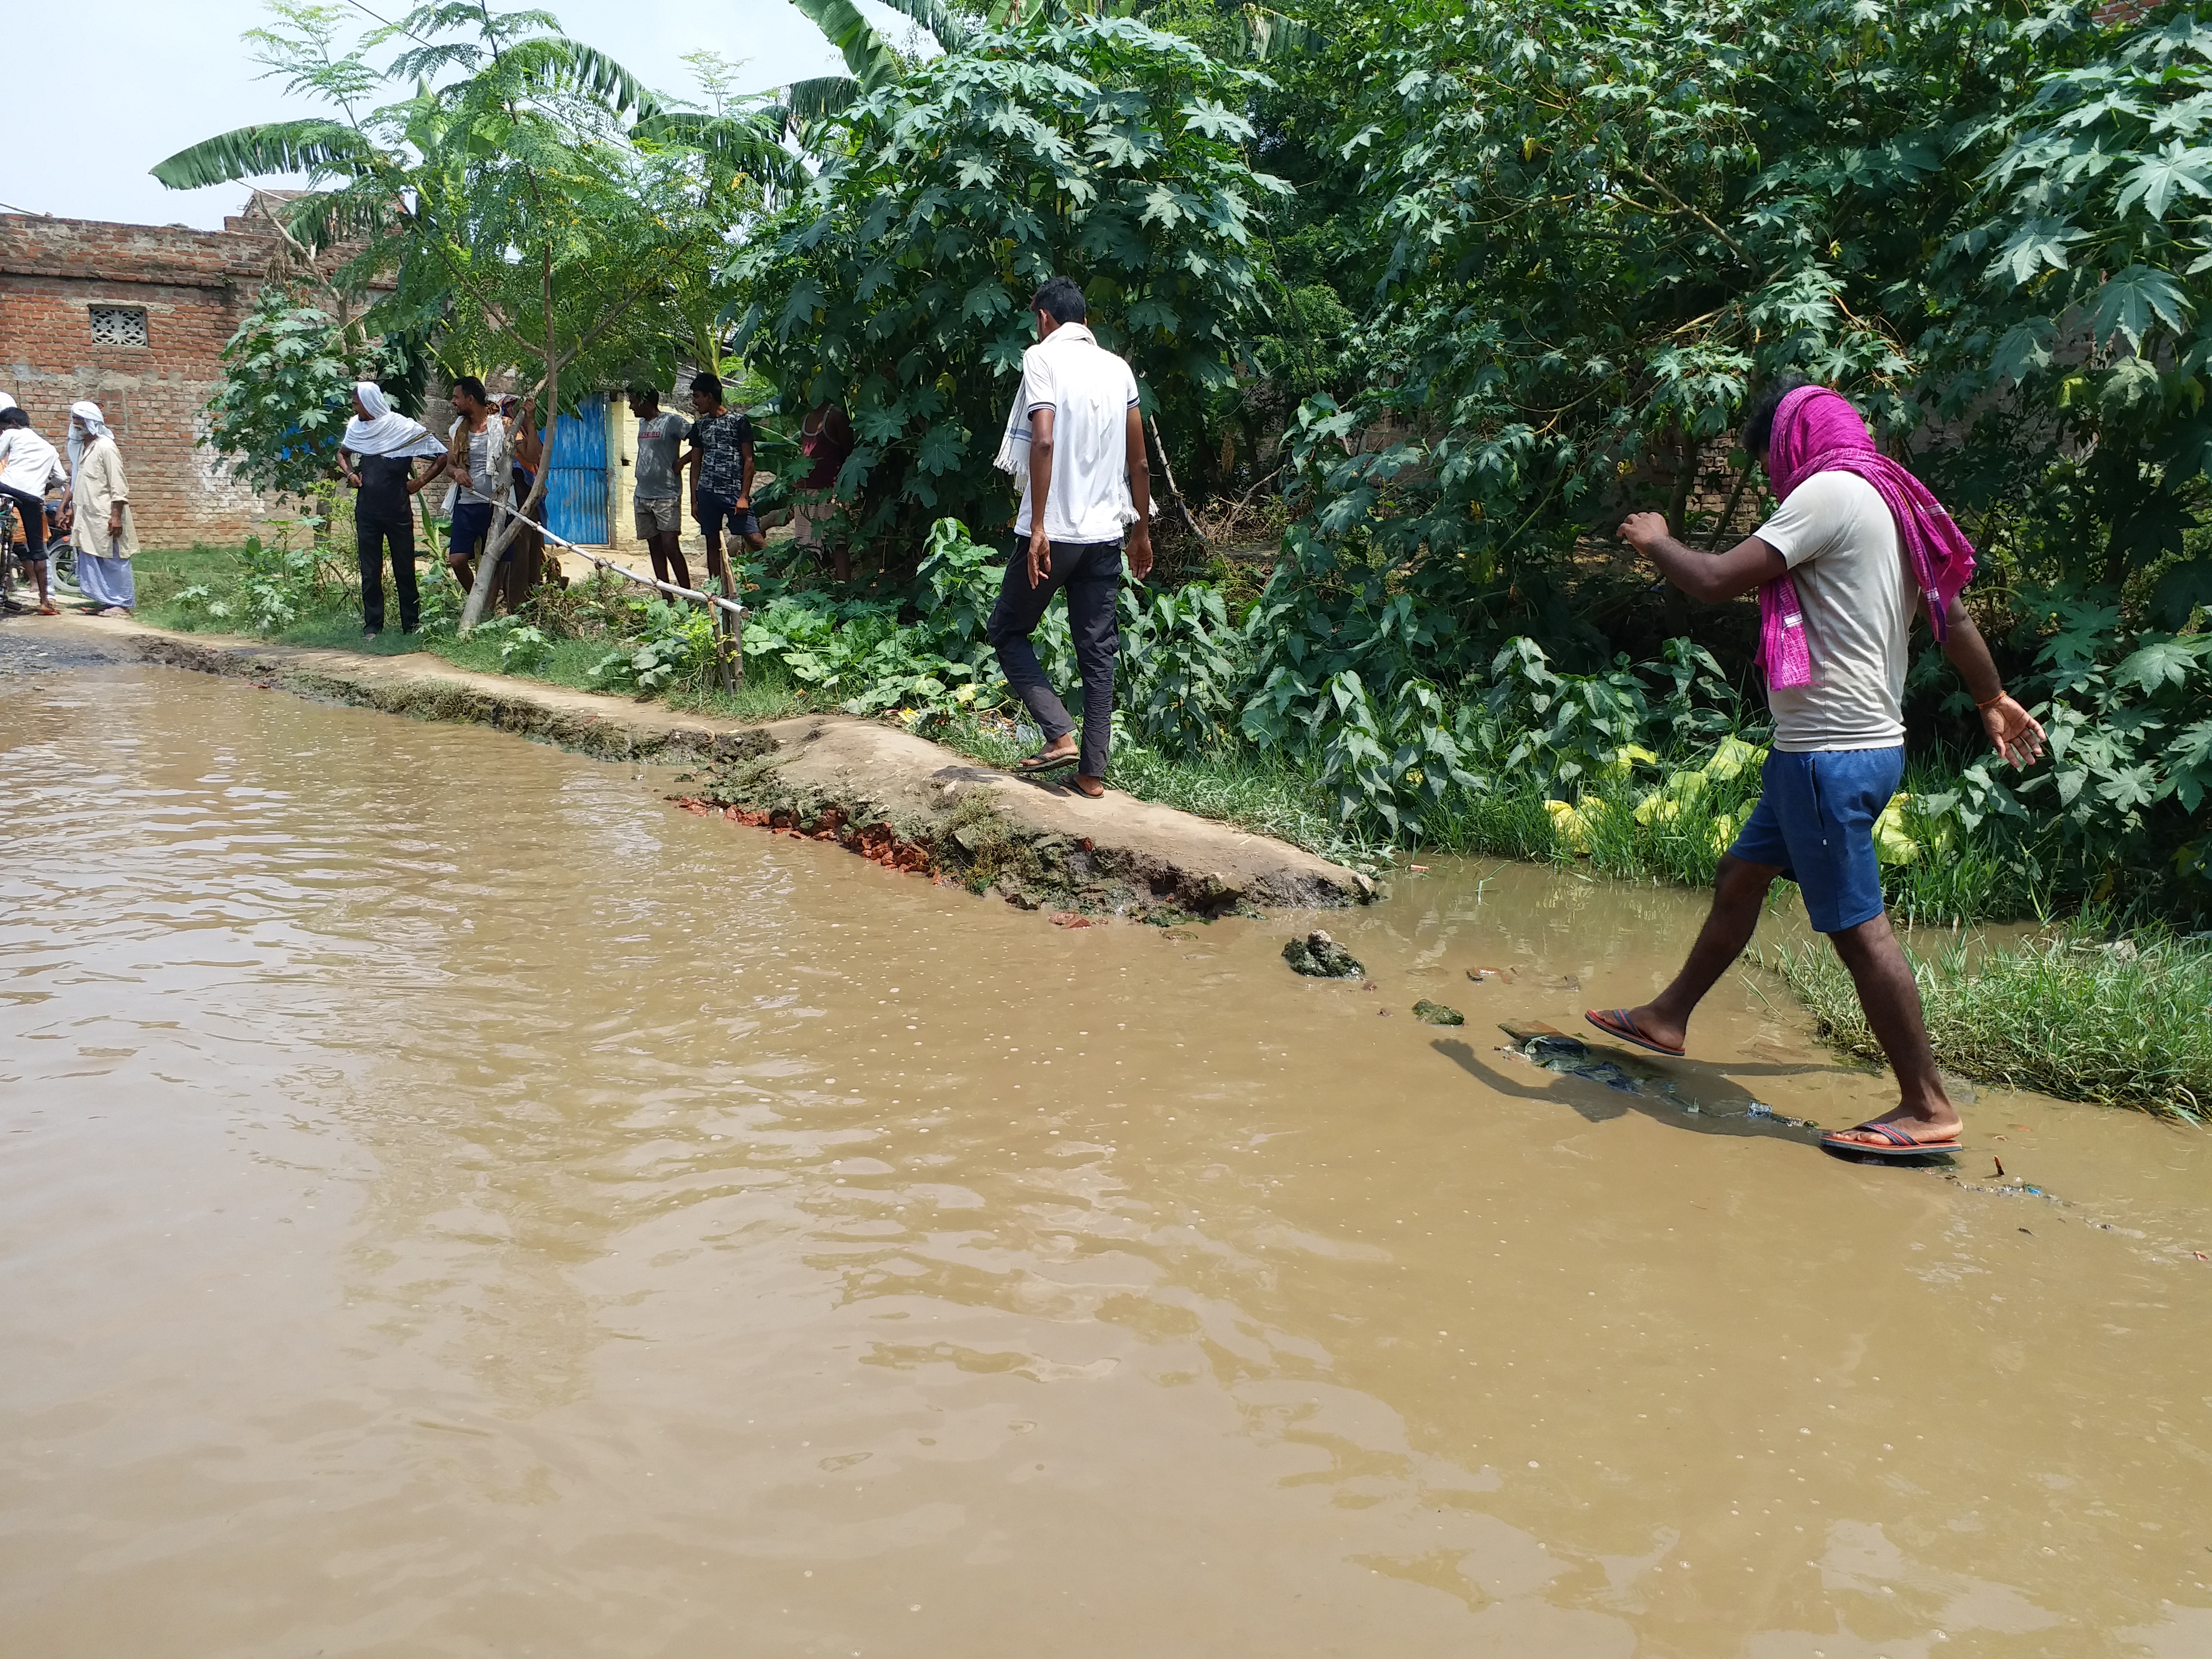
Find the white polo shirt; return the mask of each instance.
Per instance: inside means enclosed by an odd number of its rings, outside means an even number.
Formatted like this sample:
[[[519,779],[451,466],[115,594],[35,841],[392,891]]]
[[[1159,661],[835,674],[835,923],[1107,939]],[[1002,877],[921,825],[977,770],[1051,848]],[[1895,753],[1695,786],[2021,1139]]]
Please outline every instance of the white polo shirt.
[[[1137,515],[1127,480],[1127,412],[1139,402],[1133,374],[1124,359],[1101,348],[1087,326],[1065,323],[1024,353],[1021,398],[1026,421],[1044,407],[1054,410],[1052,473],[1046,506],[1045,529],[1050,541],[1081,544],[1117,543]],[[1032,490],[1025,490],[1015,532],[1025,538],[1032,529]],[[1016,438],[1029,441],[1034,428],[1017,428]]]
[[[51,479],[60,471],[57,449],[28,427],[0,431],[0,483],[34,498],[43,498]]]

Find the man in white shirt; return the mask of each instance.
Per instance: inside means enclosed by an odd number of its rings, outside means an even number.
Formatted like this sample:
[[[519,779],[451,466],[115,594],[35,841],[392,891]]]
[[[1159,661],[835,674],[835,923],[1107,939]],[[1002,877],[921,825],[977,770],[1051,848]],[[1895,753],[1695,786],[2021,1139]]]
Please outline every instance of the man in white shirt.
[[[28,416],[9,399],[0,413],[0,495],[5,497],[22,532],[24,549],[23,561],[34,578],[40,615],[58,615],[49,590],[45,498],[50,486],[66,478],[59,465],[58,451],[32,428]]]
[[[1009,682],[1042,730],[1045,745],[1017,769],[1028,775],[1078,764],[1073,788],[1094,799],[1104,793],[1119,639],[1115,623],[1126,532],[1128,568],[1140,581],[1151,570],[1149,474],[1137,383],[1127,362],[1101,348],[1087,326],[1085,295],[1070,278],[1056,276],[1037,290],[1032,302],[1039,343],[1024,352],[1022,383],[1001,461],[1028,481],[1016,527],[1017,546],[1027,550],[1010,562],[987,630]],[[1085,706],[1079,749],[1073,720],[1042,672],[1030,638],[1054,593],[1065,587]]]

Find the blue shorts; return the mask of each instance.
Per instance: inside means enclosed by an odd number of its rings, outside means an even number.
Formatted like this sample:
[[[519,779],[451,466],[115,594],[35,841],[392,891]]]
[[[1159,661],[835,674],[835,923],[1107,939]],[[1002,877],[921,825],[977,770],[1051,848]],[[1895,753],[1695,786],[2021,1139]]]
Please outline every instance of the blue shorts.
[[[719,534],[726,522],[732,536],[744,537],[760,534],[757,514],[750,509],[739,510],[732,500],[701,489],[696,492],[694,515],[704,536],[712,537]]]
[[[1903,750],[1900,746],[1801,753],[1771,752],[1764,765],[1762,796],[1729,852],[1746,862],[1779,867],[1784,876],[1799,884],[1812,925],[1823,934],[1844,932],[1881,915],[1884,908],[1880,869],[1871,831],[1903,779]]]
[[[492,524],[494,509],[490,503],[460,501],[453,507],[447,547],[448,559],[473,559],[486,543]]]

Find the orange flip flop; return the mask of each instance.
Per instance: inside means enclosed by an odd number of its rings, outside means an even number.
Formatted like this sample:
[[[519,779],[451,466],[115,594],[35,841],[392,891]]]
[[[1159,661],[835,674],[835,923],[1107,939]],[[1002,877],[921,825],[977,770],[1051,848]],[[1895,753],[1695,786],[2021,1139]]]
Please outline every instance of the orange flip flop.
[[[1819,1143],[1824,1150],[1848,1155],[1863,1155],[1881,1159],[1901,1159],[1925,1156],[1956,1155],[1965,1150],[1956,1138],[1942,1141],[1919,1141],[1892,1123],[1869,1121],[1838,1133],[1824,1135]],[[1841,1134],[1869,1133],[1882,1137],[1882,1144],[1843,1139]]]
[[[1607,1036],[1638,1045],[1648,1050],[1671,1058],[1686,1057],[1686,1048],[1663,1046],[1643,1034],[1626,1008],[1603,1011],[1585,1010],[1585,1020]]]

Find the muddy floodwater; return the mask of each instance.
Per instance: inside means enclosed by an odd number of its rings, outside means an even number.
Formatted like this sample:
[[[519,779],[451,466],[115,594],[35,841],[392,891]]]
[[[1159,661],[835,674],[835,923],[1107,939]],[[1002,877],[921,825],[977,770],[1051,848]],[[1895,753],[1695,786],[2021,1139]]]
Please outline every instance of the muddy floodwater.
[[[1582,1006],[1637,1001],[1671,970],[1700,909],[1693,896],[1442,861],[1364,914],[1073,930],[816,845],[673,811],[669,776],[161,669],[13,673],[0,738],[0,1651],[14,1659],[293,1659],[298,1656],[829,1656],[1814,1659],[2212,1654],[2212,1137],[2124,1114],[1984,1091],[1954,1176],[1838,1164],[1780,1117],[1842,1125],[1885,1104],[1883,1082],[1819,1048],[1794,1002],[1747,969],[1715,993],[1685,1061],[1625,1089],[1501,1054],[1501,1020],[1580,1027]],[[1316,924],[1348,943],[1380,988],[1297,979],[1279,948]],[[1465,1011],[1456,1030],[1414,1020],[1420,997]]]

